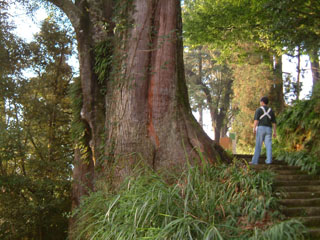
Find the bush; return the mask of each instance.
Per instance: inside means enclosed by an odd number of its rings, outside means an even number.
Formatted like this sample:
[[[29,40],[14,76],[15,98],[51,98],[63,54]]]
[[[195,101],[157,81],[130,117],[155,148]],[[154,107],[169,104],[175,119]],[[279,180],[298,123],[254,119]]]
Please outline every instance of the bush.
[[[318,159],[314,156],[308,152],[304,150],[296,152],[294,152],[278,151],[277,154],[277,158],[278,160],[287,162],[289,165],[293,166],[297,166],[301,168],[301,170],[305,171],[312,175],[320,173],[320,163]]]
[[[284,160],[290,164],[299,166],[311,173],[317,173],[320,169],[320,163],[317,157],[320,153],[320,94],[316,91],[315,91],[312,98],[308,100],[297,101],[293,106],[287,108],[278,118],[278,141],[275,150],[275,154],[279,160]]]
[[[270,227],[277,222],[278,212],[270,209],[276,209],[276,200],[272,195],[272,177],[270,172],[257,173],[251,170],[244,164],[237,162],[230,166],[223,165],[217,166],[190,167],[184,175],[169,182],[164,181],[160,176],[151,172],[127,179],[116,195],[106,191],[98,191],[83,200],[81,206],[75,213],[78,219],[77,225],[74,235],[78,239],[121,239],[125,240],[136,239],[246,239],[250,237],[254,237],[257,231],[265,232]],[[285,221],[280,228],[273,226],[272,231],[280,234],[278,239],[287,239],[288,234],[294,239],[299,239],[294,237],[303,228],[301,224],[294,224]],[[282,229],[290,229],[289,233],[284,233]]]

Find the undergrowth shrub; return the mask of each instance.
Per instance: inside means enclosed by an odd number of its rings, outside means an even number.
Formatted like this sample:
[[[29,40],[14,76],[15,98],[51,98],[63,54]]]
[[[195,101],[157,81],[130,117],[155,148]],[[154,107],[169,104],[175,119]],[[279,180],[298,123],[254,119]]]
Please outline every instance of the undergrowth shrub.
[[[297,101],[294,105],[287,108],[278,118],[277,125],[278,123],[278,141],[275,145],[275,154],[279,160],[283,160],[287,162],[291,165],[296,165],[301,167],[310,173],[320,173],[320,164],[318,156],[320,155],[320,90],[319,88],[314,91],[312,98],[308,100]]]
[[[304,239],[304,234],[303,234],[305,230],[304,226],[299,221],[295,219],[291,219],[291,220],[284,221],[274,225],[268,229],[267,230],[255,229],[254,231],[254,235],[248,240],[278,240],[282,239],[289,240],[300,239]]]
[[[257,238],[257,234],[263,236],[273,236],[277,234],[278,238],[269,239],[302,239],[296,237],[303,227],[299,222],[287,222],[277,223],[279,212],[270,209],[276,209],[276,200],[272,195],[272,177],[270,172],[257,173],[244,164],[237,162],[229,166],[225,165],[213,166],[191,167],[181,176],[167,182],[155,173],[150,172],[128,178],[116,194],[106,191],[98,191],[83,199],[80,208],[75,212],[78,220],[74,235],[79,239],[113,239],[125,240],[144,239],[171,239],[175,240],[194,239],[249,239],[267,239],[265,238]]]
[[[287,162],[289,165],[293,166],[297,166],[301,168],[301,170],[305,171],[312,175],[319,174],[320,172],[320,163],[318,158],[314,155],[305,150],[303,150],[295,152],[289,152],[281,150],[280,149],[277,153],[277,158],[278,160]]]

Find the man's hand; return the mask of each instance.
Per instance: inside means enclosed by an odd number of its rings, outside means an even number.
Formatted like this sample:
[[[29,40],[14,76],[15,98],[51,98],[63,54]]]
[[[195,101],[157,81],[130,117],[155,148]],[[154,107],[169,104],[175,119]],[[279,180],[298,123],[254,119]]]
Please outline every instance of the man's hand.
[[[273,135],[273,137],[276,138],[277,136],[276,132],[274,130]]]
[[[253,133],[256,134],[257,130],[257,127],[254,127],[253,129]]]
[[[253,133],[256,134],[259,121],[258,120],[254,120]]]

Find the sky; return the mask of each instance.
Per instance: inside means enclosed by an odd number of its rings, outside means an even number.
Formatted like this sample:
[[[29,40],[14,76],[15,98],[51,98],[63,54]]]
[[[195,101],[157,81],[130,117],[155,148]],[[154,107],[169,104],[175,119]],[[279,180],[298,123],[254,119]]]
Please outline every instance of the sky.
[[[301,96],[300,99],[303,99],[307,97],[312,89],[313,80],[312,79],[311,67],[309,57],[305,55],[304,54],[301,58],[301,70],[303,71],[302,86]],[[297,68],[296,70],[298,60],[297,59],[297,58],[292,59],[292,58],[286,55],[283,55],[282,62],[283,60],[283,72],[290,72],[293,76],[295,80],[297,77]]]
[[[28,42],[32,41],[33,39],[34,34],[38,33],[40,30],[40,25],[41,23],[48,15],[45,9],[41,8],[35,12],[33,17],[32,18],[26,14],[26,13],[25,9],[21,6],[17,4],[16,6],[11,8],[9,11],[13,19],[14,23],[16,26],[16,28],[14,32],[21,38]],[[77,56],[73,55],[68,61],[68,62],[73,68],[75,72],[78,72],[78,65],[79,65],[78,61]],[[24,72],[29,76],[32,76],[32,73],[29,71]]]
[[[31,17],[28,17],[25,10],[21,6],[17,5],[13,6],[9,11],[12,17],[17,28],[15,29],[15,33],[19,36],[25,40],[29,42],[33,39],[33,35],[39,31],[39,23],[47,17],[47,13],[46,13],[45,9],[39,9],[34,15],[34,19],[31,19]]]
[[[44,20],[47,16],[46,9],[39,9],[34,15],[34,20],[27,16],[25,11],[22,7],[17,5],[16,7],[10,9],[10,13],[12,16],[17,27],[15,32],[19,36],[25,40],[29,42],[33,39],[33,35],[39,31],[39,26],[42,20]],[[312,88],[312,77],[310,69],[310,62],[308,56],[302,56],[301,61],[301,66],[304,70],[304,76],[301,81],[303,85],[302,86],[301,96],[300,99],[306,98],[309,94]],[[297,63],[297,59],[293,59],[286,55],[284,55],[282,59],[283,61],[283,72],[290,72],[295,79],[297,75],[296,70]],[[204,129],[210,138],[214,139],[214,133],[212,129],[212,123],[211,125],[210,115],[209,111],[204,111]],[[199,115],[196,113],[193,113],[198,120]],[[70,61],[76,63],[78,62],[74,59]]]

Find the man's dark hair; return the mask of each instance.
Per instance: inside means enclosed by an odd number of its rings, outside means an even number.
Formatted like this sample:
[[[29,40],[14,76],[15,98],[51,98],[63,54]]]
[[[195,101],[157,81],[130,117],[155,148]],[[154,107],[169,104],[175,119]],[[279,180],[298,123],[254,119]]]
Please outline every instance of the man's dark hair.
[[[264,97],[261,98],[260,102],[264,102],[266,104],[270,103],[269,102],[268,98],[264,96]]]

